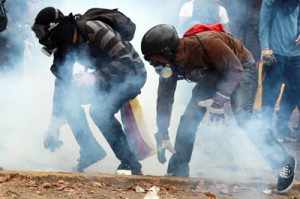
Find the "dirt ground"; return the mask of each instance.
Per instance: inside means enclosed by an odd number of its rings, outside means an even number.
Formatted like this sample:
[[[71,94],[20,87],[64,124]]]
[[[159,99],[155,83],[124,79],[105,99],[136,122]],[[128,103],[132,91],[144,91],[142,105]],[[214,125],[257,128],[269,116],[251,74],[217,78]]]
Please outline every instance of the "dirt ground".
[[[146,176],[103,175],[95,174],[61,173],[45,173],[0,171],[0,198],[7,199],[15,198],[26,199],[60,198],[85,199],[93,198],[102,199],[170,199],[175,198],[182,199],[186,198],[191,199],[220,199],[241,199],[258,199],[262,198],[266,199],[270,198],[277,199],[289,198],[294,199],[300,198],[300,183],[297,182],[291,191],[287,194],[279,194],[274,190],[274,183],[270,182],[237,182],[221,181],[210,179],[194,179],[166,177]],[[272,193],[263,193],[270,190]]]

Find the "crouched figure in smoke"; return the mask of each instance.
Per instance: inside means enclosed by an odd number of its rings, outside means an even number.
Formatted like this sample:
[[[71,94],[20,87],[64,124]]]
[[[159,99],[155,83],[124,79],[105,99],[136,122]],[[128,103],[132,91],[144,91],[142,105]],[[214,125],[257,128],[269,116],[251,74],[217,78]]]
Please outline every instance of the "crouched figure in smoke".
[[[226,32],[208,31],[200,32],[179,38],[177,32],[173,26],[165,24],[160,24],[152,28],[145,33],[141,43],[141,49],[145,59],[151,64],[160,76],[159,81],[157,104],[157,122],[158,132],[156,135],[157,141],[157,145],[170,142],[169,139],[168,131],[176,87],[178,80],[183,78],[196,83],[196,85],[193,89],[191,98],[184,113],[181,118],[177,132],[175,143],[175,151],[177,152],[172,155],[168,165],[167,175],[185,177],[189,177],[189,163],[191,159],[195,137],[198,127],[206,112],[208,112],[212,121],[221,121],[225,118],[224,111],[224,104],[230,101],[233,113],[238,124],[253,142],[271,167],[279,170],[278,182],[277,187],[280,192],[287,192],[292,186],[295,178],[296,160],[290,155],[286,151],[277,141],[267,129],[253,130],[254,115],[253,114],[253,106],[257,85],[257,70],[251,52],[247,50],[241,42]],[[163,144],[160,148],[164,148]]]
[[[41,10],[38,14],[32,28],[40,42],[48,53],[54,53],[54,58],[51,70],[56,77],[53,105],[53,115],[61,124],[65,118],[72,130],[77,142],[80,146],[80,157],[76,170],[81,171],[105,157],[105,153],[101,146],[95,140],[86,119],[84,111],[81,106],[82,102],[82,97],[78,91],[83,91],[84,98],[90,103],[90,107],[89,112],[94,122],[100,130],[108,142],[116,156],[122,162],[117,169],[131,170],[132,174],[142,174],[141,169],[141,165],[130,149],[121,125],[114,115],[117,113],[122,105],[129,100],[134,98],[139,94],[146,80],[146,72],[142,60],[129,42],[122,39],[119,33],[106,24],[98,20],[92,21],[87,21],[84,25],[84,29],[79,30],[78,22],[72,13],[65,17],[59,10],[52,7],[48,7]],[[94,72],[85,72],[79,77],[74,78],[73,73],[73,68],[75,61]],[[57,135],[51,135],[56,143],[60,144]]]

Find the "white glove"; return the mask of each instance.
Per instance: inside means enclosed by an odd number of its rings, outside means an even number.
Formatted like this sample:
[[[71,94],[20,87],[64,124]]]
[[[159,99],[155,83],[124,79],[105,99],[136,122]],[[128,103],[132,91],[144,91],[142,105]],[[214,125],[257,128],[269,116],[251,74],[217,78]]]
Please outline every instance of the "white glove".
[[[211,99],[200,101],[199,100],[198,105],[202,107],[206,107],[210,115],[210,121],[218,123],[220,122],[224,122],[225,120],[224,105],[228,100],[229,102],[230,98],[221,94],[218,91],[212,99]]]
[[[166,158],[165,153],[166,149],[171,153],[176,153],[176,152],[173,146],[170,141],[168,134],[168,132],[163,133],[159,132],[155,134],[155,137],[157,145],[157,157],[160,163],[164,164],[166,162]]]

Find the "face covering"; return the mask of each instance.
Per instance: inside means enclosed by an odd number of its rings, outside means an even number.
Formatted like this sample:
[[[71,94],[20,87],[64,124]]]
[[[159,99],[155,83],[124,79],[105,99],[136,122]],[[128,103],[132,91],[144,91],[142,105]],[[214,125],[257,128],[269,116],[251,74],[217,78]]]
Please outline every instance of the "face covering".
[[[40,39],[39,38],[39,43],[45,47],[42,47],[41,51],[46,55],[50,57],[52,54],[53,53],[57,50],[57,45],[55,35],[56,30],[55,32],[55,30],[51,30],[47,35]]]
[[[169,64],[165,65],[167,66],[162,66],[162,65],[155,67],[155,69],[156,73],[160,75],[160,77],[165,78],[170,78],[172,76],[173,72]]]

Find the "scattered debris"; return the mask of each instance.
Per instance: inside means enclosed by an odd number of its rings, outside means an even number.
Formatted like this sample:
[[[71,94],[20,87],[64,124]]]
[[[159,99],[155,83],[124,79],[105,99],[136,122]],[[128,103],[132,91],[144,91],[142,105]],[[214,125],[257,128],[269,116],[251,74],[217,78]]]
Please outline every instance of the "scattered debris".
[[[264,189],[266,190],[263,190],[263,194],[264,193],[268,195],[272,194],[272,190],[268,189]]]
[[[151,187],[147,193],[147,195],[143,198],[146,199],[159,199],[158,193],[160,189],[158,187],[154,186],[152,187]]]
[[[6,175],[4,176],[0,176],[0,183],[2,183],[8,181],[11,177],[11,175]]]
[[[221,194],[225,194],[228,195],[229,193],[228,186],[223,184],[221,185],[217,185],[217,188]]]
[[[141,193],[145,192],[145,189],[141,188],[143,187],[137,186],[136,185],[135,190],[137,193]]]
[[[204,195],[206,196],[210,199],[217,199],[216,195],[214,193],[210,192],[206,192],[202,194],[206,194]]]

